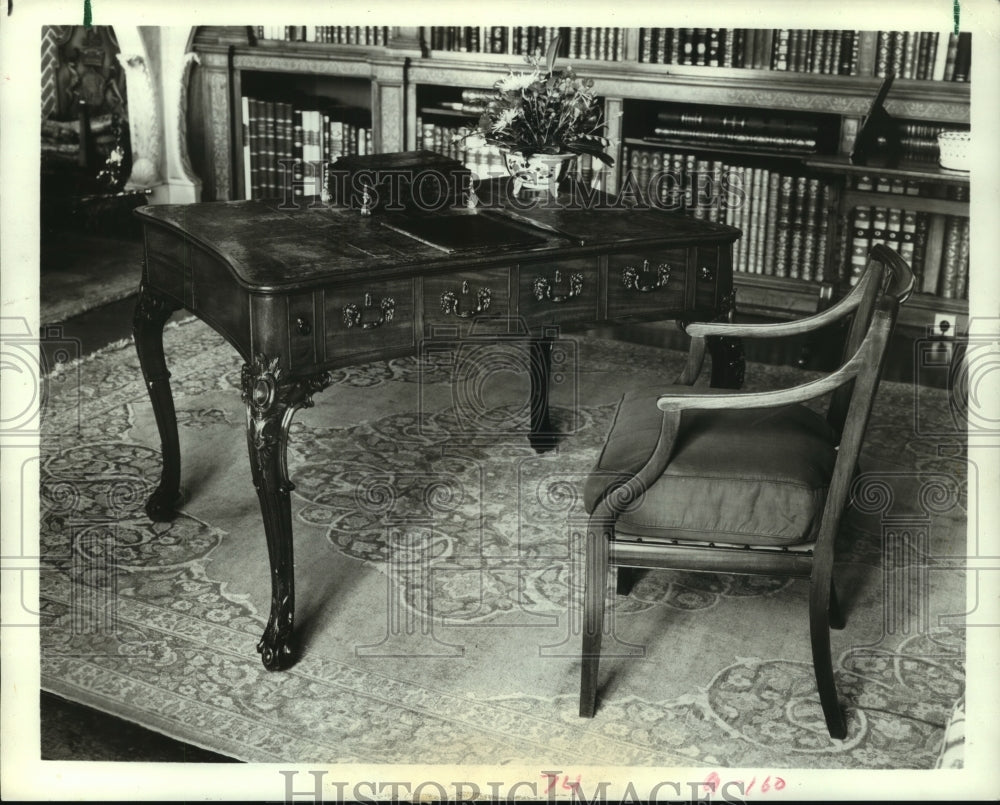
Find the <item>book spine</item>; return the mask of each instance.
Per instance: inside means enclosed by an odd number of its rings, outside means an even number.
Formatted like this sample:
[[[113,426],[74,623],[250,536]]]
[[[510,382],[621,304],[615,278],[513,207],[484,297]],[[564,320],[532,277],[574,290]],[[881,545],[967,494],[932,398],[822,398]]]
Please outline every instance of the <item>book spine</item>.
[[[765,245],[762,266],[762,273],[772,276],[776,274],[776,254],[777,222],[779,198],[779,192],[781,177],[777,172],[770,170],[768,180],[766,214],[764,241]]]
[[[250,97],[242,96],[241,101],[242,131],[243,147],[242,152],[243,168],[244,198],[248,200],[252,198],[252,157]]]
[[[275,161],[277,153],[276,138],[276,107],[274,101],[267,101],[264,105],[265,109],[264,134],[264,169],[262,190],[268,198],[273,197],[277,191],[277,174]]]
[[[915,273],[915,255],[917,224],[918,213],[911,210],[903,210],[901,215],[899,253],[902,258],[911,268]]]
[[[960,260],[961,242],[961,219],[950,215],[945,217],[943,250],[938,293],[941,297],[950,299],[955,297],[955,293]]]
[[[816,279],[816,246],[820,199],[820,181],[815,178],[810,178],[807,183],[805,208],[803,222],[802,267],[800,278],[811,282]]]
[[[971,65],[971,32],[963,32],[958,35],[958,40],[956,48],[954,72],[951,80],[966,82],[970,81]]]
[[[305,173],[304,163],[305,159],[303,111],[300,107],[294,106],[292,114],[293,119],[292,132],[292,157],[294,161],[293,178],[295,182],[293,189],[293,196],[299,199],[303,194],[303,187],[299,183],[304,179]]]
[[[789,254],[789,277],[796,279],[805,279],[805,270],[803,264],[804,228],[804,220],[807,210],[807,179],[803,175],[795,178],[795,191],[791,222],[791,232]]]
[[[899,253],[902,239],[902,210],[895,208],[889,208],[887,212],[887,220],[885,234],[885,244]]]
[[[874,206],[872,209],[872,221],[871,244],[885,243],[888,219],[888,208],[881,206]]]
[[[745,166],[737,167],[740,184],[744,192],[742,203],[737,207],[735,217],[735,224],[744,234],[737,243],[739,247],[734,256],[734,266],[737,271],[746,272],[749,261],[749,244],[748,240],[752,200],[752,180],[751,169]]]
[[[792,208],[794,188],[794,179],[791,175],[781,174],[778,206],[777,211],[775,261],[775,275],[779,277],[789,277],[790,246],[792,219]]]
[[[253,98],[249,98],[249,127],[251,152],[250,156],[251,160],[250,179],[251,199],[258,199],[263,197],[263,159],[265,146],[263,140],[263,118],[264,112],[262,102]]]
[[[869,250],[872,244],[871,224],[872,212],[870,207],[858,206],[855,210],[852,230],[849,285],[856,285],[867,265]]]
[[[962,217],[959,221],[959,252],[955,288],[955,299],[967,299],[970,264],[970,220]]]
[[[955,66],[958,49],[959,38],[957,34],[951,32],[948,36],[948,44],[946,52],[942,79],[946,81],[954,80]]]
[[[778,29],[775,34],[773,41],[773,49],[770,63],[771,69],[778,70],[789,70],[790,42],[791,31],[788,29]],[[761,66],[767,66],[766,54],[761,54],[765,57],[761,59]]]
[[[875,76],[884,78],[888,73],[891,63],[891,32],[885,31],[879,31],[877,37],[877,47],[875,55]]]
[[[816,242],[813,261],[815,267],[814,278],[816,282],[824,282],[827,278],[829,235],[829,223],[831,216],[831,188],[829,184],[823,182],[819,196],[820,200],[817,208],[816,229]]]
[[[929,217],[924,245],[922,292],[930,294],[937,294],[938,290],[944,251],[945,216],[941,214],[934,214]]]

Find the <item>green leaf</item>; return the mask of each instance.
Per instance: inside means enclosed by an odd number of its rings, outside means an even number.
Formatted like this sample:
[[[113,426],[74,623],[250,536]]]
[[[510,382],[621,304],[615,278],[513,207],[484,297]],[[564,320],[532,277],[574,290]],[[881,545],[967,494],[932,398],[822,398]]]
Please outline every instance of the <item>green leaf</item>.
[[[546,54],[546,59],[547,71],[552,74],[553,71],[561,38],[561,34],[555,37],[549,45]]]

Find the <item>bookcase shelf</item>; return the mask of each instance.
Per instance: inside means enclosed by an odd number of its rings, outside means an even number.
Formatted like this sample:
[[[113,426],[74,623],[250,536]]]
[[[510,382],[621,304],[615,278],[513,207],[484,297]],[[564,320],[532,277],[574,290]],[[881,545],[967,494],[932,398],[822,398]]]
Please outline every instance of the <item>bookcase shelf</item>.
[[[853,165],[848,158],[855,137],[897,49],[899,58],[925,58],[926,37],[871,31],[858,32],[853,74],[760,67],[650,61],[643,49],[649,29],[546,29],[529,34],[537,50],[559,32],[565,37],[558,66],[569,66],[591,80],[604,105],[606,129],[617,165],[600,173],[608,192],[618,192],[629,169],[628,156],[635,149],[685,153],[741,170],[756,169],[818,181],[823,197],[809,200],[811,214],[825,218],[820,266],[806,279],[743,271],[736,274],[739,310],[777,317],[801,316],[847,291],[851,277],[852,216],[855,208],[888,208],[931,217],[929,255],[943,261],[952,220],[968,220],[968,175],[942,169],[926,162],[908,162],[882,169]],[[266,86],[291,97],[304,94],[342,99],[343,91],[370,116],[372,151],[382,153],[426,147],[432,129],[443,149],[464,154],[452,139],[455,132],[474,125],[479,112],[442,107],[441,101],[460,98],[461,90],[488,90],[509,70],[526,70],[525,60],[512,43],[528,40],[527,29],[479,30],[479,38],[495,36],[506,52],[455,51],[439,46],[448,40],[428,27],[386,27],[382,45],[260,38],[252,27],[205,27],[197,29],[193,45],[201,60],[193,72],[190,152],[203,176],[205,199],[242,198],[246,193],[245,129],[241,106],[245,93]],[[655,110],[681,104],[782,117],[811,116],[824,122],[821,146],[814,152],[752,147],[679,137],[653,141],[647,123]],[[970,126],[970,82],[897,77],[884,106],[893,117],[932,130]],[[937,313],[965,317],[968,302],[936,293],[931,275],[910,302],[902,320],[915,327],[932,321]],[[902,181],[955,189],[958,193],[904,194],[857,189],[858,178],[873,173]],[[930,75],[930,66],[901,62],[900,75]],[[773,48],[784,32],[757,31]],[[776,214],[770,198],[757,198],[763,214]],[[798,35],[820,49],[823,35]],[[489,162],[476,158],[477,169],[498,167],[492,155]],[[316,29],[304,35],[313,39],[328,35]],[[687,29],[695,39],[706,34],[700,29]],[[938,74],[945,54],[936,55]],[[746,243],[752,231],[744,226]]]

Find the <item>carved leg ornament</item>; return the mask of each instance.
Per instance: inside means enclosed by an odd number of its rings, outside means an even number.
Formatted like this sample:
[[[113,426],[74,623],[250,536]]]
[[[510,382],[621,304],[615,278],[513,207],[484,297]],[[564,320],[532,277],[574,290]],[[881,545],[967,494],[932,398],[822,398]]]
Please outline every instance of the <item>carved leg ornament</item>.
[[[286,379],[277,361],[258,354],[252,364],[245,364],[242,371],[242,396],[247,408],[247,438],[252,477],[260,502],[269,556],[272,596],[269,620],[257,649],[267,670],[278,670],[289,667],[294,659],[292,639],[294,622],[294,577],[290,492],[294,487],[288,478],[286,458],[288,432],[295,410],[313,405],[311,395],[325,388],[331,382],[328,373],[302,379]]]
[[[140,286],[139,294],[133,320],[133,336],[140,365],[150,398],[161,442],[162,468],[160,483],[145,505],[147,515],[155,522],[166,522],[174,519],[179,505],[180,491],[180,460],[178,435],[175,411],[163,349],[162,334],[164,325],[174,311],[180,307],[176,302],[155,293],[143,282]]]

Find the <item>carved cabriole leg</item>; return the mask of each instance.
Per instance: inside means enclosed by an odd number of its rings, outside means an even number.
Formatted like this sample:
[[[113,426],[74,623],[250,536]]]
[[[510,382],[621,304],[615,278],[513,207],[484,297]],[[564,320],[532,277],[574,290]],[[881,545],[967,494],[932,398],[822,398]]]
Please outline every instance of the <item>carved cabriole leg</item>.
[[[294,621],[294,574],[290,495],[293,485],[288,479],[286,459],[288,432],[294,412],[299,408],[312,405],[311,395],[329,384],[326,372],[311,378],[292,380],[285,378],[277,360],[258,355],[251,364],[245,364],[242,373],[242,396],[247,408],[247,438],[252,477],[260,502],[269,556],[272,598],[269,620],[257,649],[267,670],[286,669],[294,659],[292,640]]]
[[[181,306],[175,302],[155,293],[142,282],[133,319],[133,336],[140,365],[150,398],[161,442],[162,466],[160,483],[145,505],[146,513],[155,522],[166,522],[175,519],[180,500],[180,458],[176,416],[163,349],[162,333],[165,324],[173,312]]]
[[[532,447],[539,453],[546,451],[555,446],[555,437],[549,414],[549,379],[551,367],[551,339],[542,337],[530,340],[530,428],[529,441]]]

